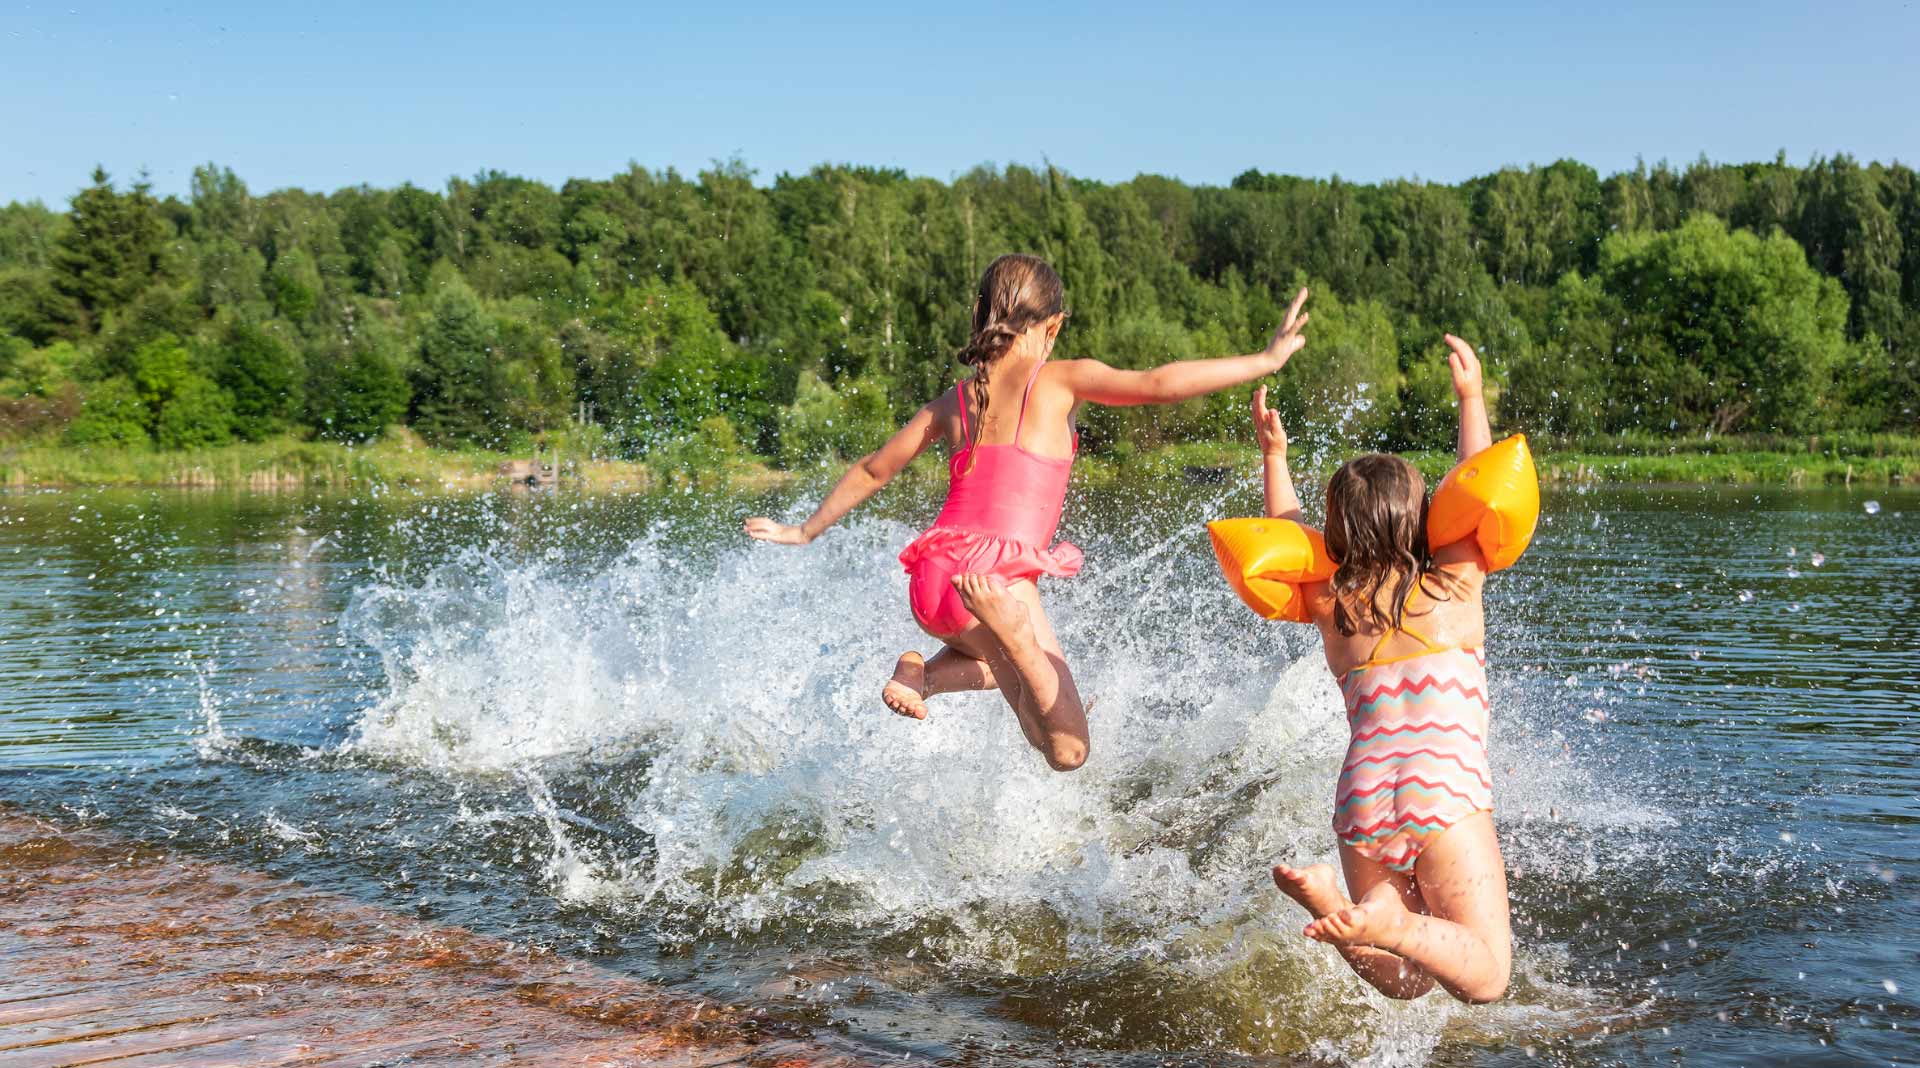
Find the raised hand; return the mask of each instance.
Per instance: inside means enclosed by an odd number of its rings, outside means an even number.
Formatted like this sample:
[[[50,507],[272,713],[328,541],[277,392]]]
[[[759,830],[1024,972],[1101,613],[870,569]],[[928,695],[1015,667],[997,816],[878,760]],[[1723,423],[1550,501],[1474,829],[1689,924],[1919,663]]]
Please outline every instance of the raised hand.
[[[1473,348],[1462,339],[1447,333],[1444,339],[1450,350],[1448,358],[1456,395],[1463,401],[1482,397],[1484,388],[1481,364]]]
[[[1289,358],[1305,345],[1305,339],[1301,332],[1311,316],[1301,310],[1309,295],[1308,288],[1302,287],[1295,296],[1282,323],[1264,352],[1274,363],[1273,371],[1277,371],[1285,365]]]
[[[1258,441],[1263,455],[1268,456],[1284,456],[1287,450],[1288,439],[1278,413],[1269,409],[1266,404],[1267,387],[1263,385],[1257,388],[1253,396],[1252,415]]]
[[[801,545],[808,544],[811,540],[801,527],[784,524],[762,517],[753,517],[745,520],[744,531],[749,537],[778,544]]]

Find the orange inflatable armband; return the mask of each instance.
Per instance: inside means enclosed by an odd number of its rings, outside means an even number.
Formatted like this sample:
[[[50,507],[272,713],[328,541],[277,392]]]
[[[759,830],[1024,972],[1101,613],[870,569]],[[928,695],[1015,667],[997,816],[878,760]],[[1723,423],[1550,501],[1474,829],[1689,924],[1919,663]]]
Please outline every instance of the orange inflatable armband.
[[[1429,504],[1428,531],[1429,549],[1437,549],[1472,537],[1486,560],[1489,573],[1511,566],[1528,547],[1536,528],[1539,511],[1539,490],[1536,470],[1524,435],[1516,435],[1499,442],[1459,463],[1438,485]]]
[[[1330,579],[1335,569],[1321,533],[1293,521],[1267,518],[1237,518],[1212,521],[1207,527],[1223,575],[1244,602],[1258,614],[1268,619],[1310,622],[1302,586]]]

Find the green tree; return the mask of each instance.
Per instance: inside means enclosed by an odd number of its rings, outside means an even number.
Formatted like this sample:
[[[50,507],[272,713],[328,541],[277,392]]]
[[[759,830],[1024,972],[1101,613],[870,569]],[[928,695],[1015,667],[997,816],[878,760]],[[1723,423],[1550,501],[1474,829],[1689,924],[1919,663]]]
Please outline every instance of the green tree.
[[[190,181],[190,199],[194,231],[210,238],[225,238],[243,247],[253,247],[260,241],[262,220],[260,207],[244,183],[231,169],[208,163],[194,168]]]
[[[301,406],[305,368],[298,353],[267,330],[239,320],[230,323],[220,345],[215,381],[232,395],[231,431],[245,440],[257,441],[288,429]]]
[[[1400,388],[1403,377],[1400,368],[1400,347],[1387,308],[1372,300],[1348,303],[1324,291],[1315,298],[1312,321],[1314,353],[1299,374],[1281,376],[1294,387],[1294,400],[1301,405],[1301,425],[1328,440],[1357,447],[1385,446],[1389,429],[1401,420]]]
[[[269,285],[273,302],[278,313],[296,324],[306,322],[318,305],[325,288],[312,254],[299,247],[289,249],[274,260],[268,272]]]
[[[45,270],[51,263],[62,218],[38,201],[0,205],[0,268],[11,267]]]
[[[1842,427],[1872,430],[1920,426],[1920,180],[1909,167],[1835,156],[1796,167],[1781,156],[1750,163],[1641,164],[1604,178],[1575,161],[1511,168],[1451,185],[1402,181],[1368,184],[1249,171],[1217,189],[1150,176],[1110,185],[1047,168],[980,166],[947,183],[889,168],[828,165],[763,184],[737,159],[689,175],[639,168],[559,187],[489,170],[434,190],[357,186],[322,195],[288,188],[257,196],[229,168],[196,167],[187,202],[116,188],[100,173],[64,215],[34,204],[0,207],[0,389],[52,403],[95,393],[94,426],[124,379],[153,434],[172,404],[171,442],[203,423],[217,440],[222,396],[240,435],[304,429],[356,441],[408,417],[434,442],[517,442],[586,412],[620,450],[686,458],[752,448],[789,461],[858,445],[839,430],[923,403],[956,380],[973,284],[990,257],[1010,249],[1043,254],[1064,274],[1071,317],[1058,353],[1136,365],[1260,346],[1299,277],[1317,278],[1313,357],[1275,391],[1313,440],[1394,447],[1443,444],[1452,434],[1447,378],[1435,358],[1442,330],[1472,338],[1487,364],[1489,397],[1499,418],[1560,434]],[[1240,433],[1244,396],[1219,396],[1168,409],[1087,414],[1087,447],[1101,449]]]
[[[494,325],[495,351],[490,385],[495,394],[491,404],[511,428],[536,432],[552,429],[565,424],[574,393],[573,368],[569,365],[557,337],[528,315],[530,309],[520,308],[518,313],[497,317]]]
[[[24,340],[0,335],[0,343],[11,342],[5,346],[7,357],[0,372],[0,395],[51,398],[71,387],[85,358],[84,354],[69,342],[62,340],[41,348],[34,348]]]
[[[0,331],[22,337],[38,345],[60,338],[84,336],[87,317],[76,300],[57,289],[49,272],[43,269],[21,268],[0,268]]]
[[[875,378],[843,380],[836,389],[810,371],[801,374],[794,402],[779,413],[779,457],[789,467],[858,457],[878,447],[896,429],[884,382]]]
[[[745,433],[756,434],[772,420],[764,362],[743,357],[721,330],[715,316],[692,286],[654,283],[626,291],[599,311],[592,324],[573,328],[567,346],[575,357],[582,396],[612,433],[629,448],[644,450],[654,443],[683,437],[711,415],[725,415]]]
[[[388,426],[400,424],[407,413],[410,394],[407,378],[384,336],[376,331],[362,331],[357,335],[331,388],[325,396],[317,418],[322,435],[335,440],[357,443],[377,438]]]
[[[1616,331],[1623,310],[1603,292],[1597,281],[1569,271],[1552,289],[1548,326],[1539,345],[1524,353],[1511,369],[1508,386],[1500,397],[1499,412],[1502,420],[1536,432],[1574,436],[1593,434],[1626,421],[1609,418],[1612,402],[1609,381],[1616,356]]]
[[[65,439],[74,445],[146,446],[151,440],[148,425],[151,414],[133,383],[127,377],[115,376],[95,384],[88,390],[80,413],[67,429]]]
[[[73,197],[68,226],[60,235],[53,254],[54,282],[59,290],[75,300],[85,311],[95,314],[129,303],[135,295],[166,275],[166,248],[170,229],[144,181],[138,182],[126,193],[116,193],[105,170],[95,168],[92,185]]]
[[[154,441],[163,449],[177,449],[221,444],[231,439],[234,421],[233,400],[228,393],[202,374],[190,373],[179,380],[172,393],[160,408],[154,421]]]
[[[1806,250],[1807,260],[1822,272],[1840,279],[1851,299],[1850,325],[1855,337],[1871,332],[1887,338],[1898,334],[1907,311],[1902,301],[1902,243],[1895,215],[1881,198],[1882,176],[1843,154],[1810,166],[1797,185],[1801,204],[1793,231]]]
[[[252,318],[263,318],[271,314],[264,282],[268,272],[264,258],[256,248],[245,246],[230,236],[220,235],[199,246],[197,268],[201,303],[211,309],[231,311]]]
[[[179,337],[172,334],[161,334],[139,347],[128,361],[129,376],[141,399],[155,413],[181,388],[193,371],[191,353]]]
[[[1609,429],[1802,431],[1817,425],[1822,392],[1847,355],[1847,298],[1838,283],[1810,268],[1801,247],[1782,234],[1761,238],[1745,231],[1731,232],[1715,217],[1702,215],[1669,232],[1614,235],[1602,247],[1599,275],[1604,289],[1624,313],[1608,392],[1613,402]]]
[[[476,294],[455,275],[443,285],[433,299],[431,314],[421,333],[417,363],[413,376],[413,426],[434,443],[473,443],[491,440],[494,431],[491,407],[493,326]]]

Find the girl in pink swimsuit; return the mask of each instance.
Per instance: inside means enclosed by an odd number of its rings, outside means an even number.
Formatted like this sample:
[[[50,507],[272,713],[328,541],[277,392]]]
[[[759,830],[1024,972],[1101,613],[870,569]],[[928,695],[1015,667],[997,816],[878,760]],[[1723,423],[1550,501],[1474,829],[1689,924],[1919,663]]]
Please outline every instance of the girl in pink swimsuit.
[[[1492,820],[1482,594],[1488,565],[1473,537],[1435,548],[1428,546],[1426,489],[1417,468],[1397,457],[1375,454],[1348,461],[1327,485],[1325,546],[1337,566],[1330,580],[1305,587],[1306,602],[1346,705],[1350,740],[1336,789],[1333,822],[1347,889],[1343,893],[1331,865],[1273,868],[1276,885],[1312,914],[1305,935],[1334,945],[1361,977],[1390,998],[1416,998],[1438,984],[1462,1001],[1483,1002],[1502,997],[1510,977],[1511,938],[1504,868]],[[1458,451],[1462,461],[1492,445],[1477,354],[1465,342],[1448,334],[1449,360],[1459,404]],[[1268,515],[1298,522],[1303,513],[1286,464],[1287,436],[1260,389],[1254,395],[1254,418],[1264,457]]]
[[[1073,417],[1082,403],[1133,405],[1180,402],[1277,372],[1303,344],[1305,289],[1300,290],[1267,349],[1255,354],[1171,363],[1148,371],[1119,370],[1093,359],[1049,360],[1065,315],[1062,281],[1049,265],[1034,256],[1007,255],[994,260],[982,276],[973,309],[972,339],[958,356],[973,374],[923,407],[879,449],[853,465],[809,518],[797,527],[758,517],[745,520],[747,535],[775,543],[806,544],[875,493],[927,447],[944,440],[952,450],[948,499],[935,523],[899,555],[909,575],[909,604],[920,627],[944,645],[930,660],[913,650],[902,654],[881,696],[889,709],[915,719],[927,718],[926,698],[939,693],[998,688],[1015,713],[1026,738],[1055,770],[1073,770],[1087,759],[1088,737],[1084,706],[1038,594],[1037,578],[1077,574],[1083,557],[1071,543],[1053,543],[1077,446]]]

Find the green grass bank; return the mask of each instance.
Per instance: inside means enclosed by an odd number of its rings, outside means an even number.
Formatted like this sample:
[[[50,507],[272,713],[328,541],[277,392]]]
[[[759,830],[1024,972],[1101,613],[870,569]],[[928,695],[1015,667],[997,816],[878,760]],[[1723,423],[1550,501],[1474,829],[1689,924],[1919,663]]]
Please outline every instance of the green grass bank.
[[[132,447],[0,444],[0,486],[14,488],[137,486],[271,490],[380,484],[455,490],[489,489],[512,481],[509,465],[529,458],[526,454],[432,448],[403,432],[364,446],[282,439],[172,451]],[[1920,436],[1858,435],[1825,439],[1737,438],[1666,440],[1624,438],[1534,443],[1542,480],[1551,484],[1758,484],[1788,486],[1920,484]],[[677,457],[659,464],[593,458],[561,449],[557,453],[564,482],[598,490],[644,490],[660,484],[694,483],[759,489],[818,474],[778,470],[747,456]],[[1258,455],[1250,443],[1191,443],[1084,456],[1081,477],[1105,483],[1125,478],[1215,479],[1236,471],[1254,472]],[[1328,474],[1340,455],[1296,445],[1295,462],[1303,475]],[[1432,478],[1451,466],[1451,454],[1436,451],[1409,454]],[[915,477],[938,477],[939,464],[917,463]]]

